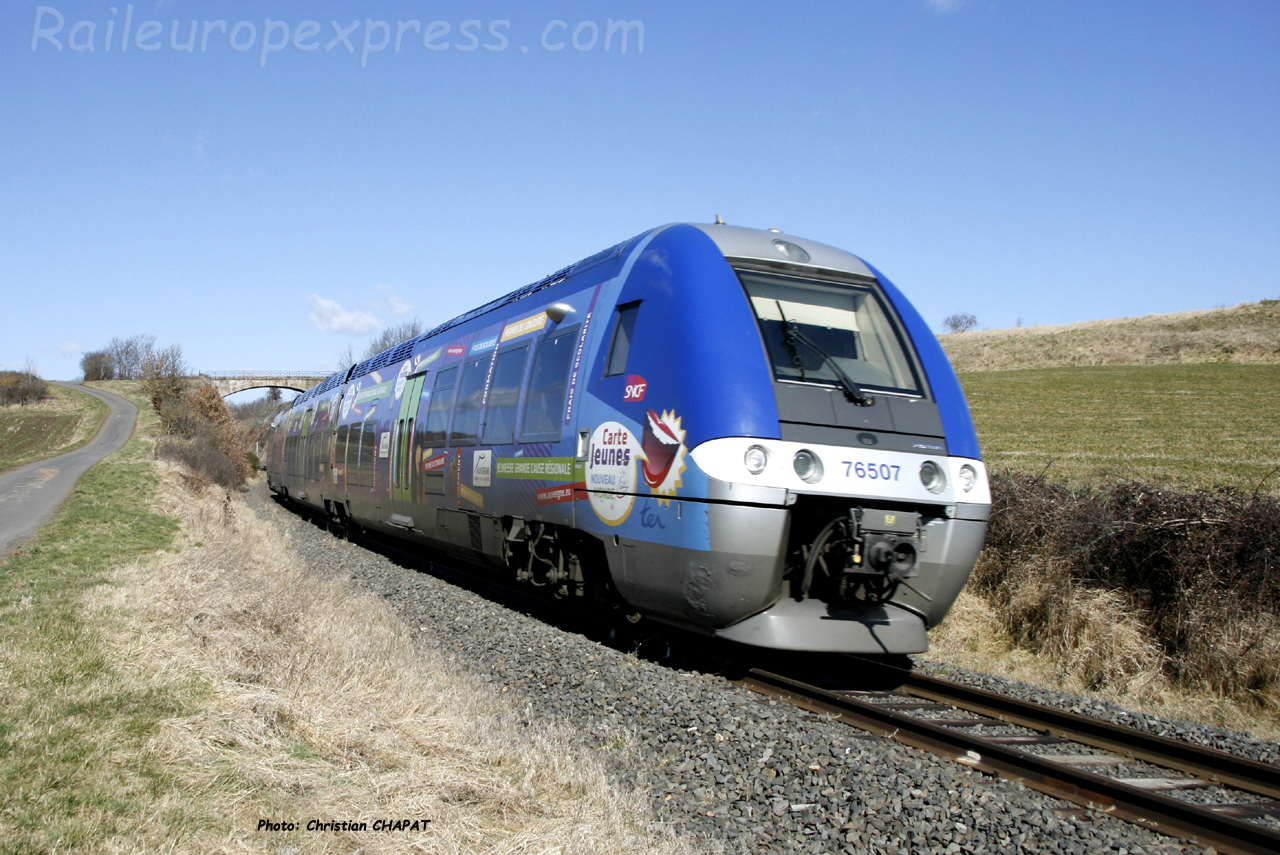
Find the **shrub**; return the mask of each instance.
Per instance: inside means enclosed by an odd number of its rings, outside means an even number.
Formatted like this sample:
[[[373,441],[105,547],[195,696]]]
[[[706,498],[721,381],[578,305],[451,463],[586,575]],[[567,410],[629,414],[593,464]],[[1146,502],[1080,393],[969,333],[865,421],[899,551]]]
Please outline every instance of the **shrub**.
[[[84,381],[99,381],[112,380],[116,378],[115,364],[106,350],[86,352],[82,355],[80,363]]]
[[[943,319],[943,326],[949,333],[965,332],[971,330],[978,325],[976,316],[970,313],[954,313]]]
[[[0,371],[0,405],[8,406],[15,405],[23,406],[43,400],[49,394],[46,382],[39,377],[38,370],[29,359],[23,371]]]
[[[242,487],[252,470],[243,450],[243,437],[239,426],[214,386],[206,382],[191,392],[173,391],[175,387],[157,382],[155,388],[162,394],[156,404],[162,434],[166,437],[157,447],[156,456],[177,461],[187,466],[204,479],[230,489]]]
[[[142,360],[138,375],[143,392],[147,395],[159,413],[163,399],[181,397],[186,388],[187,367],[183,361],[181,348],[177,343],[162,349],[149,351]]]
[[[188,468],[200,479],[217,484],[227,489],[237,489],[244,482],[240,472],[234,461],[214,446],[212,439],[207,434],[200,434],[190,439],[172,437],[160,440],[156,448],[156,457],[172,460]]]
[[[972,580],[978,591],[998,608],[1007,631],[1023,646],[1053,653],[1072,668],[1084,668],[1086,681],[1096,687],[1157,666],[1181,685],[1232,694],[1264,691],[1280,679],[1280,587],[1275,579],[1280,542],[1280,496],[1225,488],[1180,492],[1122,480],[1102,489],[1073,487],[1026,473],[992,472],[993,508],[987,543]]]

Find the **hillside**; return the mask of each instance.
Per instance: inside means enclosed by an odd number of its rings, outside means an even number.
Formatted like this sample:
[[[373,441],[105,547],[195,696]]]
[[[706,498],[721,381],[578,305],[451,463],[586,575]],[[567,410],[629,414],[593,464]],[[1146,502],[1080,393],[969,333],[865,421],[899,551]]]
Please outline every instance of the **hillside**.
[[[88,394],[61,386],[49,385],[49,397],[37,403],[24,406],[0,407],[0,473],[80,447],[96,434],[108,412],[107,406]]]
[[[1208,363],[1280,364],[1280,300],[1268,300],[1227,308],[1075,323],[945,334],[938,339],[959,373],[1033,368]]]

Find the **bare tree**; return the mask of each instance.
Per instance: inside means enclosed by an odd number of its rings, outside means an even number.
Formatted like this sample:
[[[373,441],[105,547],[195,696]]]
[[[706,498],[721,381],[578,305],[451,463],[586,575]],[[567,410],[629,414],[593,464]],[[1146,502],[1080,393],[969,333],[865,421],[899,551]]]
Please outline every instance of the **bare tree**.
[[[338,363],[338,370],[344,370],[349,368],[356,363],[354,352],[352,345],[348,343],[345,349],[339,352],[337,357]]]
[[[424,330],[423,325],[420,319],[416,318],[412,320],[391,326],[385,328],[371,339],[364,352],[362,359],[368,359],[402,342],[420,335]]]
[[[265,397],[270,404],[278,404],[282,399],[282,392],[280,388],[275,386],[269,388]]]
[[[80,364],[84,381],[112,380],[116,377],[114,363],[106,350],[100,350],[83,353]]]
[[[188,368],[183,359],[180,345],[174,344],[160,349],[152,349],[142,361],[138,376],[143,390],[151,400],[154,407],[163,414],[162,404],[169,399],[179,399],[185,390]]]
[[[976,316],[970,313],[965,313],[961,312],[952,314],[943,319],[942,323],[947,332],[954,333],[966,332],[976,327],[978,322]]]
[[[139,334],[125,339],[115,336],[104,349],[112,361],[116,377],[120,379],[141,379],[140,372],[143,362],[152,352],[156,340],[154,336]]]

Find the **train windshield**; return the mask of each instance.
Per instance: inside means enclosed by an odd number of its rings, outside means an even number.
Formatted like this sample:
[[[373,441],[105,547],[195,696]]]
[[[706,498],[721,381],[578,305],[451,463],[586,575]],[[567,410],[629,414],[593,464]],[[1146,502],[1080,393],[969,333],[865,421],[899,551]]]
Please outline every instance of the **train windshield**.
[[[738,269],[738,275],[748,295],[778,380],[845,387],[849,381],[861,388],[920,395],[919,383],[903,348],[902,340],[876,292],[868,287],[798,278]]]

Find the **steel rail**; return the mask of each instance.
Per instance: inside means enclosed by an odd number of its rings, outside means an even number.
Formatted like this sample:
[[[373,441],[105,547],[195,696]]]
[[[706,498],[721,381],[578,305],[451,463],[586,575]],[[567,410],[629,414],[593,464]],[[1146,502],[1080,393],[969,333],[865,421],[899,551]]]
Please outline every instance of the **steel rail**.
[[[1215,783],[1274,798],[1280,798],[1280,767],[1236,756],[1225,752],[1139,731],[1128,727],[919,674],[902,671],[902,691],[913,696],[944,703],[998,720],[1110,751],[1118,755],[1177,770]]]
[[[735,682],[760,693],[785,700],[807,710],[828,715],[859,728],[909,746],[945,756],[989,774],[1015,780],[1041,792],[1089,808],[1100,810],[1122,819],[1232,855],[1273,855],[1280,850],[1280,833],[1259,824],[1241,821],[1190,802],[1177,800],[1039,756],[1013,749],[865,702],[850,698],[780,675],[756,669]]]

